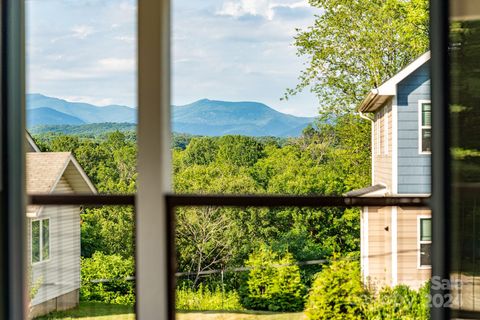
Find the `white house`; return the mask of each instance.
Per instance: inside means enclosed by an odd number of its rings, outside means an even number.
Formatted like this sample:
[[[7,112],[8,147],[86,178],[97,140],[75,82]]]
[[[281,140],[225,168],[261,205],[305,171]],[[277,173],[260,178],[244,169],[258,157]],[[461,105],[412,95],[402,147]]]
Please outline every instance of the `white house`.
[[[430,54],[428,51],[379,87],[371,90],[358,109],[364,117],[369,117],[372,122],[372,186],[346,194],[350,196],[425,196],[430,195],[431,165],[431,126],[430,77],[429,68]],[[431,276],[430,248],[431,244],[431,212],[426,208],[400,207],[363,207],[361,217],[361,264],[364,281],[378,288],[385,286],[394,286],[398,284],[406,284],[413,288],[417,288],[425,283]]]
[[[81,208],[77,206],[35,206],[29,205],[27,209],[28,258],[31,266],[32,278],[31,282],[38,290],[31,302],[32,310],[31,315],[36,316],[55,311],[68,309],[77,306],[79,302],[81,244],[80,225],[80,214]],[[26,176],[27,194],[91,193],[95,194],[96,190],[92,183],[70,152],[41,152],[27,133]]]

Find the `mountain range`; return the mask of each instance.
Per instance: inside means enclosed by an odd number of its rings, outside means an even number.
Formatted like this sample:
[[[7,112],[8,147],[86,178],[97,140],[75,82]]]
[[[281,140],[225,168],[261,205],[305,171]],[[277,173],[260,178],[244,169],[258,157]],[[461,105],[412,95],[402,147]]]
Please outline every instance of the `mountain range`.
[[[198,135],[217,136],[232,134],[236,134],[252,136],[275,136],[280,137],[299,136],[304,128],[309,124],[313,122],[314,118],[298,117],[279,112],[262,103],[254,102],[231,102],[203,99],[187,105],[172,107],[172,128],[174,132]],[[97,106],[86,103],[72,102],[39,94],[27,94],[27,128],[49,125],[82,125],[96,123],[136,123],[136,109],[121,105]]]

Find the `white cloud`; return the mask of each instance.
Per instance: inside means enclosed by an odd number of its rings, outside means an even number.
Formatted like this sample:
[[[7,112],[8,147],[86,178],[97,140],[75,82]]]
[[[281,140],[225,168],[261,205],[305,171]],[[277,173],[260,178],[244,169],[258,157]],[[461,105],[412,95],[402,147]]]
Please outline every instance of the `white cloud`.
[[[131,72],[135,71],[135,60],[133,59],[111,58],[105,58],[107,59],[102,59],[98,61],[98,63],[101,69],[105,71],[122,72]]]
[[[283,7],[292,9],[303,8],[309,8],[310,6],[310,5],[307,0],[299,0],[301,1],[290,2],[292,1],[287,1],[283,3],[279,3],[275,4],[275,7]]]
[[[77,102],[81,102],[91,104],[98,106],[105,106],[112,105],[114,101],[110,98],[101,98],[89,96],[60,96],[57,98],[60,98],[69,101]]]
[[[135,37],[131,36],[126,36],[122,35],[124,36],[119,36],[115,37],[115,39],[123,42],[128,43],[130,44],[135,42]]]
[[[268,20],[272,20],[274,16],[274,12],[270,0],[230,0],[225,2],[224,1],[222,8],[217,13],[221,15],[231,16],[236,17],[240,17],[245,15],[262,16]]]
[[[288,1],[277,2],[269,0],[229,0],[224,2],[221,9],[216,14],[235,17],[240,17],[246,15],[261,16],[269,20],[273,20],[275,13],[275,8],[288,8],[293,9],[309,7],[309,4],[307,0],[293,1]]]
[[[84,39],[90,35],[94,32],[94,28],[90,26],[84,25],[76,25],[78,26],[74,26],[71,30],[73,34],[72,35],[73,38],[82,39]]]

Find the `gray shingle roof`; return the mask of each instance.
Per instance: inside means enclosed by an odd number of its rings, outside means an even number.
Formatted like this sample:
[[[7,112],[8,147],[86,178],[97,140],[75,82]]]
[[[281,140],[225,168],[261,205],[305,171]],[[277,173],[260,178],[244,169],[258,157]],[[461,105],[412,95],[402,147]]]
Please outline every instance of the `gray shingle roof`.
[[[26,152],[26,186],[27,194],[47,194],[51,193],[55,185],[61,177],[71,157],[71,152],[50,152],[46,153],[34,152]],[[30,205],[27,208],[27,213],[36,213],[42,206]]]
[[[372,192],[378,191],[386,188],[384,185],[379,184],[355,190],[346,193],[345,196],[350,197],[358,197],[363,196]]]
[[[26,153],[26,188],[28,194],[33,194],[50,193],[55,185],[58,181],[63,173],[67,165],[70,160],[71,154],[70,152],[47,152],[43,153],[31,152]]]

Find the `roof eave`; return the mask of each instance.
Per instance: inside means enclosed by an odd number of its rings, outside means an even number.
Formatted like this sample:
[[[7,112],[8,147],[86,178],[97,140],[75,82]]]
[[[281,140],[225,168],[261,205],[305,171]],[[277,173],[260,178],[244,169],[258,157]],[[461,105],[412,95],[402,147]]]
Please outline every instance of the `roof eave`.
[[[373,89],[362,102],[357,110],[360,112],[365,113],[374,112],[383,106],[390,99],[395,95],[387,94],[382,94],[377,90],[379,89]]]
[[[374,112],[380,108],[387,101],[392,97],[397,95],[397,86],[401,81],[407,77],[416,70],[430,60],[430,50],[416,59],[391,78],[377,88],[371,91],[360,105],[357,110],[360,112]]]

